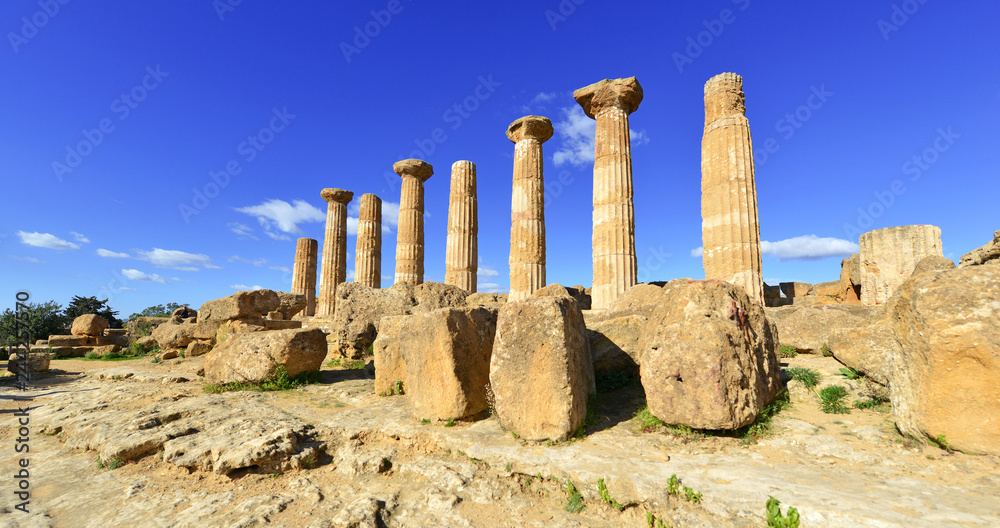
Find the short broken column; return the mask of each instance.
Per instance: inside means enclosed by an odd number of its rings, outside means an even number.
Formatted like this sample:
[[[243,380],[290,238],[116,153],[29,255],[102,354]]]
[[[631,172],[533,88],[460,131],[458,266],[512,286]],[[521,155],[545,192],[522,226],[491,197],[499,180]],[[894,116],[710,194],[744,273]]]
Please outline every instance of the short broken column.
[[[859,236],[861,283],[861,304],[871,306],[885,304],[893,294],[910,276],[918,263],[926,256],[943,256],[940,227],[931,225],[912,225],[883,228],[865,233]]]
[[[477,242],[478,228],[476,166],[470,161],[456,161],[452,167],[449,208],[448,230],[446,252],[446,268],[445,283],[459,287],[471,293],[475,293],[477,284],[478,250]]]
[[[592,309],[606,309],[611,303],[637,282],[637,267],[635,245],[632,169],[630,148],[629,115],[637,109],[643,98],[642,88],[635,77],[620,79],[606,79],[575,91],[573,95],[588,116],[596,120],[593,202],[593,268]]]
[[[335,291],[338,284],[346,281],[347,204],[353,199],[353,192],[340,189],[328,188],[322,190],[321,195],[328,205],[325,236],[322,257],[320,293],[316,315],[323,316],[333,315],[335,308]]]
[[[392,168],[402,179],[399,219],[397,237],[395,283],[408,283],[416,285],[423,283],[424,263],[424,208],[423,183],[433,175],[433,168],[429,163],[416,159],[406,159],[395,163]]]
[[[363,194],[360,199],[360,208],[358,224],[355,260],[355,281],[378,290],[381,286],[381,251],[382,241],[381,210],[382,202],[380,198],[373,194]]]
[[[704,87],[705,125],[702,146],[702,175],[703,263],[706,279],[723,280],[742,287],[753,302],[763,306],[763,288],[758,211],[750,130],[745,114],[745,98],[742,88],[742,77],[733,73],[723,73],[708,80]]]
[[[507,300],[512,302],[526,299],[530,294],[546,285],[546,252],[544,206],[544,192],[542,144],[553,136],[553,126],[548,118],[531,115],[520,118],[509,125],[506,136],[515,144],[511,214],[511,233],[509,263],[510,271],[510,291]]]
[[[316,272],[318,252],[318,243],[315,239],[307,238],[299,238],[297,242],[292,281],[291,292],[304,295],[306,299],[306,306],[303,311],[304,316],[314,316],[316,309]]]

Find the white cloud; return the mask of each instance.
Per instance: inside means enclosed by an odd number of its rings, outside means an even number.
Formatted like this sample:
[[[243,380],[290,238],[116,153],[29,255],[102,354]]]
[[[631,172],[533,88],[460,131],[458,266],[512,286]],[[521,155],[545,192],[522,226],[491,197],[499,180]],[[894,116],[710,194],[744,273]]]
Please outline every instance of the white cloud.
[[[532,99],[532,103],[541,104],[547,103],[552,101],[561,95],[559,92],[548,92],[550,93],[541,92]]]
[[[840,256],[848,256],[859,251],[859,245],[848,240],[833,238],[822,238],[815,235],[804,235],[775,242],[761,241],[761,255],[775,255],[781,260],[815,260],[827,257]]]
[[[259,290],[264,289],[262,286],[258,285],[249,286],[241,284],[233,284],[228,287],[238,291]]]
[[[227,258],[228,263],[229,262],[236,262],[247,263],[247,264],[251,263],[251,261],[242,257],[238,255],[234,255],[232,256]]]
[[[47,262],[31,257],[26,257],[16,256],[10,255],[8,258],[21,261],[38,264],[43,264]]]
[[[249,206],[235,209],[238,211],[256,217],[267,235],[278,240],[290,240],[290,238],[274,231],[276,229],[283,233],[301,233],[298,223],[311,222],[323,222],[326,218],[325,213],[314,206],[303,200],[294,200],[292,204],[282,200],[273,199],[254,206]]]
[[[704,251],[703,246],[700,246],[690,251],[692,252],[690,252],[691,257],[696,258],[702,258],[703,256]]]
[[[96,250],[96,255],[106,258],[130,258],[130,255],[127,253],[120,253],[100,248]]]
[[[355,217],[349,216],[346,222],[347,236],[356,236],[358,230],[359,218]]]
[[[79,249],[78,245],[59,238],[49,233],[45,233],[18,231],[17,234],[23,244],[30,246],[59,250],[73,249],[74,250]]]
[[[121,272],[124,277],[131,280],[143,282],[153,282],[161,284],[168,284],[167,279],[156,274],[147,274],[136,269],[122,269]]]
[[[285,266],[269,266],[269,269],[280,271],[285,273],[289,273],[293,270]]]
[[[508,293],[509,289],[500,284],[487,282],[488,283],[477,283],[477,291],[484,293]]]
[[[232,222],[227,224],[227,226],[231,232],[236,233],[239,239],[247,239],[258,240],[258,237],[252,234],[253,233],[253,229],[243,224],[236,222]]]
[[[480,262],[477,269],[477,277],[483,278],[490,277],[499,277],[499,272],[489,267],[484,265]]]
[[[173,269],[185,271],[198,271],[197,266],[212,267],[211,260],[207,255],[189,253],[177,250],[167,250],[155,248],[151,251],[145,251],[141,250],[137,251],[138,259],[147,261],[160,268]]]
[[[345,282],[351,282],[355,280],[355,270],[353,269],[348,269],[346,273],[346,277]]]
[[[89,243],[90,241],[86,236],[82,234],[77,232],[71,231],[70,233],[74,238],[76,242],[83,243]]]
[[[563,119],[554,123],[555,135],[560,137],[560,146],[553,156],[555,167],[568,163],[575,166],[593,165],[594,161],[596,121],[586,116],[582,108],[577,105],[560,109]],[[648,145],[650,138],[644,129],[639,131],[629,129],[631,147]]]

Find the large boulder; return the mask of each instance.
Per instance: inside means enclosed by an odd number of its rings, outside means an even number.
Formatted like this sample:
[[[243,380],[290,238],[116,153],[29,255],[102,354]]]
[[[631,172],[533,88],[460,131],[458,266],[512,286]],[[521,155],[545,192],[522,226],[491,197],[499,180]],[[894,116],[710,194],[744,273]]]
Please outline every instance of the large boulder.
[[[811,307],[795,305],[776,308],[764,308],[768,318],[775,323],[778,331],[779,345],[793,347],[800,353],[820,353],[824,344],[828,344],[831,335],[839,330],[858,327],[866,324],[868,316],[864,307],[829,306]]]
[[[766,405],[783,389],[776,352],[778,345],[777,329],[757,302],[751,302],[744,290],[727,282],[713,280],[701,281],[676,279],[663,286],[658,305],[640,342],[640,373],[650,412],[666,423],[705,429],[734,429],[750,424]]]
[[[414,417],[421,419],[445,420],[472,417],[488,409],[487,388],[489,381],[490,361],[496,329],[497,310],[483,307],[466,307],[462,308],[446,308],[407,317],[394,339],[406,345],[399,347],[405,366],[405,393],[411,406]]]
[[[280,299],[277,292],[270,290],[239,291],[229,296],[209,301],[203,304],[198,311],[198,320],[219,322],[236,319],[254,319],[263,318],[267,313],[278,309],[280,305]]]
[[[204,365],[204,377],[210,383],[248,382],[257,383],[273,378],[276,374],[278,365],[283,367],[290,378],[304,372],[319,370],[327,353],[326,336],[321,329],[291,329],[231,335],[225,342],[211,350],[206,357]]]
[[[593,371],[585,325],[577,302],[571,297],[551,297],[541,296],[506,304],[500,309],[489,374],[497,414],[502,424],[523,438],[536,441],[565,439],[584,423],[588,396],[593,390]]]
[[[832,331],[826,338],[828,346],[835,359],[881,385],[888,386],[891,373],[890,367],[894,351],[898,346],[892,329],[884,315],[880,315],[865,323],[847,327]]]
[[[960,260],[959,265],[963,267],[986,264],[996,265],[1000,265],[1000,230],[994,232],[992,241],[963,255]]]
[[[213,340],[219,327],[219,322],[205,321],[193,322],[193,318],[181,323],[172,323],[162,324],[153,329],[152,336],[162,349],[185,348],[194,340]]]
[[[400,339],[409,316],[391,316],[383,318],[380,322],[380,331],[373,344],[375,379],[375,392],[379,395],[391,395],[397,393],[397,383],[402,384],[406,379],[406,364],[403,358],[402,349],[409,345],[410,343]]]
[[[783,282],[778,285],[787,298],[805,297],[813,289],[813,285],[809,283],[799,282]]]
[[[334,353],[340,356],[357,359],[368,354],[379,331],[379,321],[384,317],[407,315],[432,311],[440,308],[465,306],[468,292],[455,286],[429,282],[418,285],[398,283],[387,289],[374,289],[360,283],[352,282],[338,285],[330,338]]]
[[[498,305],[506,302],[507,299],[496,293],[485,293],[481,292],[479,293],[471,293],[466,299],[466,304],[469,306],[487,306]]]
[[[1000,454],[1000,313],[1000,266],[970,266],[952,270],[935,270],[913,275],[898,291],[889,316],[899,346],[893,348],[891,363],[891,398],[896,425],[904,434],[934,438],[944,435],[949,445],[957,449],[981,453]]]
[[[180,307],[174,310],[171,315],[171,322],[179,324],[183,322],[186,319],[197,318],[197,311],[186,306],[184,307]]]
[[[72,324],[71,331],[71,335],[82,336],[98,336],[109,326],[109,322],[101,316],[94,314],[85,314],[75,318]]]
[[[48,370],[50,365],[50,355],[45,352],[38,352],[32,351],[26,354],[22,351],[17,355],[12,355],[8,361],[7,370],[13,374],[31,376],[31,374]]]
[[[860,254],[852,254],[851,256],[842,260],[841,266],[842,266],[840,279],[842,295],[841,303],[855,305],[861,304],[861,275]]]
[[[585,312],[585,319],[595,372],[614,370],[637,371],[640,358],[639,339],[647,327],[647,323],[659,304],[662,287],[654,284],[642,283],[629,288],[605,310]]]
[[[285,292],[277,292],[279,297],[279,306],[277,310],[282,313],[282,319],[289,320],[306,308],[307,303],[305,294]]]

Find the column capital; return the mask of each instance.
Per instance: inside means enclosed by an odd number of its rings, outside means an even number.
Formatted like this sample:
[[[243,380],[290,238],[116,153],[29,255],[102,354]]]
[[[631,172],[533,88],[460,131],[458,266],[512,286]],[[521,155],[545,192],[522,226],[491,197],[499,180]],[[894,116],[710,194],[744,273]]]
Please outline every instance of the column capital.
[[[529,115],[518,119],[510,124],[506,133],[508,138],[515,143],[524,139],[535,139],[543,143],[552,137],[554,131],[550,119],[542,116]]]
[[[433,173],[433,169],[432,165],[424,161],[416,159],[404,159],[393,164],[393,170],[400,176],[404,178],[410,176],[414,177],[423,182],[430,178]]]
[[[613,79],[606,79],[574,91],[573,95],[575,100],[580,104],[587,116],[593,118],[604,109],[610,107],[620,108],[629,115],[637,109],[643,98],[643,90],[635,76],[627,78]]]
[[[707,81],[704,87],[704,91],[706,114],[706,125],[724,117],[745,116],[745,96],[742,89],[743,81],[742,76],[728,72],[714,76]]]
[[[321,195],[324,200],[329,203],[337,203],[348,204],[353,198],[353,192],[341,189],[333,188],[326,188],[321,191]]]

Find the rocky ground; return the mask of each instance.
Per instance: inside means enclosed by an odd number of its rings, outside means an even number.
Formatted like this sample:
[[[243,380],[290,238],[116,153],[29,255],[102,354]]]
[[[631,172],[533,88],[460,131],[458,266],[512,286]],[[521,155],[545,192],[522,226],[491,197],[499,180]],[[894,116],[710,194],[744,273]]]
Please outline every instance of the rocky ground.
[[[148,359],[121,361],[54,360],[49,375],[37,379],[26,393],[0,386],[0,474],[6,475],[0,497],[0,527],[139,527],[552,526],[647,526],[648,513],[672,527],[766,527],[764,506],[769,494],[800,511],[803,527],[881,527],[1000,526],[1000,457],[955,453],[901,438],[884,408],[832,415],[821,412],[815,392],[796,381],[789,382],[791,405],[773,418],[773,431],[754,444],[739,438],[644,426],[633,417],[645,398],[638,384],[597,395],[594,418],[584,438],[552,445],[529,444],[502,430],[495,418],[454,424],[426,423],[412,417],[405,397],[378,397],[366,371],[324,367],[322,382],[290,391],[206,393],[199,372],[203,357],[151,363]],[[26,394],[35,396],[30,415],[30,514],[14,510],[17,464],[15,402],[9,398]],[[819,388],[836,383],[848,387],[851,400],[861,398],[866,384],[837,376],[840,365],[833,358],[801,355],[781,361],[783,367],[806,367],[821,373]],[[698,503],[668,493],[671,474],[702,497]],[[581,492],[583,511],[567,512],[567,479]],[[597,481],[603,478],[611,497],[625,506],[621,512],[601,502]]]

